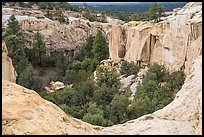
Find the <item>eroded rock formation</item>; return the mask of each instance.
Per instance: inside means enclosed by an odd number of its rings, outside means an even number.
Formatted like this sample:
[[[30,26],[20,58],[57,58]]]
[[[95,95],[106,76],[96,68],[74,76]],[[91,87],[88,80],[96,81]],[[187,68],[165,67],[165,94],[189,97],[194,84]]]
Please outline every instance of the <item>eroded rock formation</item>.
[[[12,63],[12,61],[10,57],[8,57],[8,51],[6,45],[4,41],[2,41],[2,78],[3,80],[7,80],[15,83],[16,81],[16,79],[17,73],[16,73]]]
[[[189,74],[191,67],[191,62],[197,57],[202,54],[202,2],[193,2],[187,4],[174,15],[166,17],[163,21],[157,23],[149,22],[137,22],[135,21],[129,22],[123,25],[114,25],[111,30],[109,39],[110,57],[114,60],[120,57],[117,55],[120,54],[121,45],[125,46],[125,54],[124,59],[130,61],[141,62],[141,65],[145,65],[149,63],[156,62],[163,64],[171,70],[173,71],[181,68],[185,69],[186,74]]]

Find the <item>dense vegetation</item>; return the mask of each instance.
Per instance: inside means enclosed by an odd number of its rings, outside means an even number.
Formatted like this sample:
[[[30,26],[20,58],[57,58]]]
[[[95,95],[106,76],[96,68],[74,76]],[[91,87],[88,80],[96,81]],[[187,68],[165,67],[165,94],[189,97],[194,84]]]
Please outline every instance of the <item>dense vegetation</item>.
[[[120,70],[121,75],[124,75],[126,77],[130,75],[136,75],[138,73],[139,69],[138,65],[137,65],[133,62],[124,61],[121,63]]]
[[[123,61],[119,72],[112,66],[102,67],[99,65],[100,61],[108,58],[108,45],[106,42],[104,37],[100,31],[94,36],[89,36],[80,53],[73,59],[69,59],[61,52],[57,52],[50,55],[47,54],[43,38],[38,32],[34,35],[33,46],[31,49],[24,47],[24,39],[19,24],[14,15],[12,15],[8,22],[8,26],[6,30],[5,39],[10,56],[14,63],[14,67],[18,74],[17,83],[31,89],[35,90],[44,98],[56,104],[68,114],[74,117],[78,118],[95,125],[105,126],[109,126],[120,123],[123,123],[127,121],[155,111],[165,106],[173,100],[177,92],[181,87],[184,81],[185,76],[183,72],[181,71],[170,73],[164,68],[166,67],[156,64],[149,65],[149,69],[142,82],[137,88],[137,91],[133,100],[129,100],[130,92],[119,92],[120,82],[120,76],[123,75],[127,76],[132,74],[136,75],[140,68],[132,62]],[[49,79],[51,80],[58,80],[63,82],[66,84],[73,84],[73,87],[67,87],[60,91],[48,94],[43,90],[42,83],[39,72],[34,67],[54,67],[57,74]],[[94,70],[95,72],[95,78],[94,75]]]

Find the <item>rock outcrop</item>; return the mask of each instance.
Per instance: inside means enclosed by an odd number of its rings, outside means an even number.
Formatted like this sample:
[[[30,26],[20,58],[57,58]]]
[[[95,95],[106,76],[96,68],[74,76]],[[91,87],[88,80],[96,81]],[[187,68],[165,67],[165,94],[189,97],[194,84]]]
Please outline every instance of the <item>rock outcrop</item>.
[[[16,79],[17,73],[16,73],[12,63],[12,61],[10,57],[8,57],[8,51],[6,45],[4,41],[2,41],[2,78],[3,80],[7,80],[15,83],[16,81]]]
[[[115,125],[111,127],[107,127],[102,130],[108,134],[117,134],[145,135],[182,135],[187,135],[202,134],[202,57],[199,57],[191,64],[193,67],[191,74],[186,78],[185,82],[180,91],[176,94],[176,98],[169,104],[165,107],[151,114],[145,115],[135,120],[132,120],[120,125]]]
[[[108,40],[108,38],[107,34],[111,28],[112,24],[108,23],[92,22],[83,18],[76,13],[69,12],[65,12],[65,16],[67,17],[69,21],[65,24],[61,24],[57,21],[54,21],[47,18],[46,17],[42,18],[38,18],[38,16],[36,16],[36,12],[40,12],[39,14],[43,14],[43,13],[38,10],[34,10],[28,11],[32,13],[33,14],[28,15],[24,13],[25,9],[20,12],[21,10],[18,10],[10,8],[3,8],[2,11],[3,11],[2,20],[2,27],[6,29],[7,21],[11,15],[11,14],[15,13],[16,20],[17,19],[20,23],[21,27],[24,32],[25,40],[26,47],[31,48],[32,46],[32,42],[34,37],[34,33],[38,31],[39,32],[41,33],[44,39],[46,45],[47,51],[51,52],[60,51],[64,51],[66,55],[72,56],[76,54],[78,50],[82,47],[86,39],[89,35],[95,35],[99,29],[100,30],[104,33],[104,35]]]
[[[191,62],[197,57],[202,54],[202,2],[191,2],[186,5],[182,8],[174,15],[166,17],[163,21],[157,23],[149,22],[137,22],[135,21],[129,22],[123,25],[114,25],[109,33],[110,37],[109,41],[110,57],[114,60],[119,58],[121,46],[125,46],[125,54],[123,58],[126,60],[132,61],[139,62],[142,66],[150,63],[156,62],[164,65],[173,71],[181,68],[185,70],[186,74],[189,74],[191,67]]]
[[[3,80],[2,85],[2,134],[8,134],[23,135],[30,134],[28,135],[39,134],[49,134],[47,135],[56,134],[62,134],[66,135],[73,134],[71,135],[78,134],[101,134],[103,133],[97,130],[97,126],[93,126],[80,120],[73,118],[69,116],[58,107],[54,104],[41,98],[36,92],[25,88],[21,86],[11,82]]]

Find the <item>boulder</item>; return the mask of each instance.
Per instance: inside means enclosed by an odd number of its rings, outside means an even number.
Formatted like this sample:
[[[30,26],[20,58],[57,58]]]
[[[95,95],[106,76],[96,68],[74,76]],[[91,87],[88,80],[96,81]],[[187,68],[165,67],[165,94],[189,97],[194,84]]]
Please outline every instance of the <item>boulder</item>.
[[[64,83],[63,83],[59,81],[53,82],[55,81],[51,81],[50,84],[50,89],[51,89],[55,91],[62,89],[65,87]]]

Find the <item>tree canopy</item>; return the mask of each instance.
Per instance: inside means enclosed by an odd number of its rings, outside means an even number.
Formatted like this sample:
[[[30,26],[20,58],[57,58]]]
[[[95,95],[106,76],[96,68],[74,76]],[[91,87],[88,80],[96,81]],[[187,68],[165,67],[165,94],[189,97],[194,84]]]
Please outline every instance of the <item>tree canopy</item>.
[[[108,44],[106,42],[105,38],[102,33],[101,31],[98,31],[94,39],[93,43],[93,47],[92,52],[94,56],[95,59],[100,62],[102,60],[107,59],[109,55]]]

